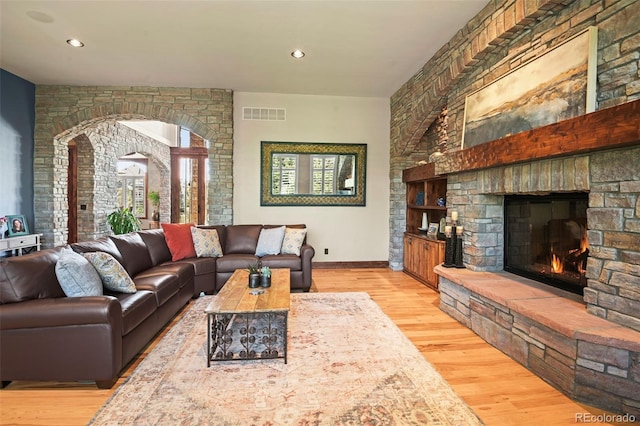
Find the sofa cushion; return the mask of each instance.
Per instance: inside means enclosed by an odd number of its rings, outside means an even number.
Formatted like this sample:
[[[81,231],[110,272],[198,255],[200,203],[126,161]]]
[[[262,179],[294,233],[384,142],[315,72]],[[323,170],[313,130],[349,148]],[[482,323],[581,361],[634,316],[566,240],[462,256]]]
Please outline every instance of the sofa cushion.
[[[196,258],[190,258],[192,259],[173,262],[168,262],[161,265],[158,265],[140,273],[134,278],[134,282],[138,282],[138,278],[161,275],[174,275],[178,277],[179,281],[179,286],[182,287],[194,278],[195,272],[194,265],[189,261],[194,260],[199,260]],[[211,259],[215,264],[215,260]]]
[[[158,265],[165,262],[170,261],[172,256],[168,246],[162,229],[154,229],[152,230],[146,230],[138,231],[138,233],[146,245],[152,262],[152,266]]]
[[[58,282],[55,271],[57,261],[64,248],[59,247],[40,251],[28,255],[0,259],[0,303],[16,303],[28,300],[49,298],[66,297]]]
[[[60,255],[56,264],[55,269],[56,275],[60,285],[65,293],[67,297],[96,296],[103,294],[103,287],[101,279],[96,270],[86,258],[67,247]]]
[[[83,254],[89,261],[100,275],[104,288],[115,292],[126,293],[136,293],[136,288],[134,282],[127,273],[123,266],[112,256],[108,253],[102,252],[92,252]]]
[[[180,290],[180,279],[178,275],[166,273],[168,274],[148,275],[143,275],[135,277],[135,285],[138,290],[148,290],[155,294],[157,306],[162,306],[174,295]]]
[[[120,253],[117,247],[112,239],[108,237],[102,237],[92,241],[83,242],[79,242],[71,244],[71,248],[78,253],[82,254],[92,252],[105,252],[109,254],[115,258],[121,265],[124,265],[124,262]]]
[[[247,269],[248,265],[257,263],[258,259],[259,258],[252,254],[228,254],[216,260],[216,273],[227,272],[232,272],[238,269]]]
[[[263,228],[260,232],[255,254],[257,256],[261,257],[267,255],[276,255],[280,253],[285,233],[285,225],[280,227],[272,228]]]
[[[298,256],[300,255],[300,249],[305,239],[306,235],[306,229],[294,228],[287,227],[285,233],[281,253],[286,254],[292,254]]]
[[[282,254],[278,255],[269,255],[262,257],[260,261],[263,266],[267,266],[273,269],[278,268],[288,268],[293,271],[297,271],[302,269],[302,260],[300,256],[291,255],[287,254]]]
[[[216,258],[210,258],[205,257],[201,258],[193,258],[185,259],[175,262],[170,263],[173,265],[187,264],[191,265],[194,269],[196,276],[214,273],[216,272]]]
[[[203,229],[196,227],[191,227],[191,233],[195,250],[197,257],[219,257],[223,255],[223,253],[218,233],[216,229]]]
[[[157,310],[157,304],[156,299],[151,291],[142,290],[135,293],[117,293],[113,295],[118,299],[122,309],[122,335],[124,336],[133,330]]]
[[[253,255],[255,253],[259,236],[262,229],[262,225],[228,225],[226,231],[226,242],[223,249],[225,256],[229,254],[249,254]]]
[[[190,229],[196,224],[190,223],[181,224],[167,223],[162,223],[161,225],[170,251],[172,255],[172,260],[175,261],[180,260],[185,258],[196,257],[196,254]]]
[[[138,273],[151,267],[152,263],[150,255],[147,246],[138,233],[135,232],[131,233],[113,236],[109,237],[113,240],[121,255],[123,265],[130,276],[134,276]]]

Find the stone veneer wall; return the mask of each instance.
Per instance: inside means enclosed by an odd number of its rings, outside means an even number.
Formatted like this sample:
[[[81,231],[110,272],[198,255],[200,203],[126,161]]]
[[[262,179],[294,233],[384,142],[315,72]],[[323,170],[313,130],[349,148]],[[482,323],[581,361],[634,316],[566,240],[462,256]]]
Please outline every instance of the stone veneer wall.
[[[402,169],[414,165],[417,158],[427,160],[431,152],[426,151],[428,144],[422,143],[425,132],[434,122],[444,104],[448,106],[448,150],[460,150],[465,96],[522,64],[542,54],[593,24],[598,28],[597,109],[606,108],[640,98],[640,2],[630,0],[610,1],[602,0],[546,1],[502,0],[490,4],[471,21],[392,97],[391,154],[390,267],[402,269],[403,248],[402,239],[405,228],[405,187],[401,180]],[[622,154],[604,152],[590,156],[561,158],[467,174],[449,175],[447,208],[461,210],[461,219],[465,229],[465,261],[473,270],[502,270],[502,194],[531,191],[590,190],[590,243],[593,247],[589,263],[588,290],[585,294],[589,312],[640,330],[640,250],[635,242],[638,238],[638,172],[627,164],[624,168],[607,167],[603,158],[616,159],[617,164],[639,158],[637,149]],[[466,196],[461,189],[478,184],[482,186]],[[587,171],[576,176],[566,170]],[[463,197],[468,197],[469,205],[463,205]]]
[[[77,181],[78,191],[77,204],[86,206],[86,210],[78,210],[78,241],[91,240],[111,232],[106,220],[106,216],[118,207],[117,194],[117,159],[129,153],[137,152],[147,156],[149,168],[154,164],[160,175],[160,203],[159,210],[162,218],[170,218],[170,147],[113,120],[104,120],[79,131],[84,132],[73,139],[77,142],[78,162],[78,172]],[[148,201],[149,217],[151,214],[151,206]]]
[[[640,2],[633,0],[544,0],[535,1],[514,0],[498,0],[490,3],[429,60],[424,66],[391,97],[390,237],[389,262],[392,269],[402,269],[403,251],[403,233],[405,229],[405,187],[402,181],[402,169],[416,165],[417,160],[427,160],[432,152],[427,151],[427,144],[421,144],[422,137],[440,113],[443,106],[448,106],[448,150],[460,149],[465,96],[522,64],[542,54],[592,25],[598,26],[597,109],[606,108],[640,98]]]
[[[43,244],[49,247],[67,243],[67,172],[68,164],[67,141],[88,131],[91,127],[104,121],[143,119],[157,120],[185,127],[209,141],[209,166],[208,219],[211,223],[232,224],[233,181],[232,176],[233,131],[233,94],[231,90],[198,88],[116,87],[84,86],[36,86],[35,144],[34,155],[35,229],[43,234]],[[102,164],[107,147],[98,148],[94,153],[96,163]]]

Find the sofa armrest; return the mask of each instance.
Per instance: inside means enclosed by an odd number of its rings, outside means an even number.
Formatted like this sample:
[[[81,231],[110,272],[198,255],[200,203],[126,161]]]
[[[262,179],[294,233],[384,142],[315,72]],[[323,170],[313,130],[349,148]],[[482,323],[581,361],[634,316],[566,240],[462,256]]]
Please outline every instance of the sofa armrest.
[[[111,296],[91,296],[87,297],[72,297],[37,299],[23,302],[0,305],[0,330],[35,328],[41,328],[91,324],[109,324],[117,330],[121,330],[122,313],[121,306],[117,299]]]
[[[300,253],[300,258],[301,256],[303,262],[311,262],[311,260],[314,256],[315,254],[315,250],[312,245],[307,244],[305,244],[301,246]]]
[[[120,304],[116,298],[108,296],[90,297],[37,299],[18,303],[0,305],[0,379],[4,382],[16,380],[61,381],[77,381],[94,380],[102,389],[112,386],[123,366],[122,349],[122,313]]]
[[[303,282],[306,288],[310,288],[312,281],[312,259],[315,254],[315,250],[312,246],[308,244],[304,244],[300,250],[300,254],[302,266],[303,276]]]

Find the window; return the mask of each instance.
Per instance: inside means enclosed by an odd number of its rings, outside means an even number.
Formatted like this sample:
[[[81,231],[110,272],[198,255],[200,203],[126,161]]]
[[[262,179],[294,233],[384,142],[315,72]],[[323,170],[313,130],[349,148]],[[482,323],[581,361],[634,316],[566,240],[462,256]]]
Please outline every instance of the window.
[[[298,155],[284,154],[279,155],[274,155],[272,170],[272,194],[286,195],[287,194],[297,194],[297,179]]]
[[[135,215],[139,218],[147,218],[147,159],[130,156],[126,156],[118,160],[118,177],[117,200],[120,207],[131,208]]]
[[[317,195],[327,195],[336,193],[336,174],[337,156],[333,155],[312,155],[312,194]]]

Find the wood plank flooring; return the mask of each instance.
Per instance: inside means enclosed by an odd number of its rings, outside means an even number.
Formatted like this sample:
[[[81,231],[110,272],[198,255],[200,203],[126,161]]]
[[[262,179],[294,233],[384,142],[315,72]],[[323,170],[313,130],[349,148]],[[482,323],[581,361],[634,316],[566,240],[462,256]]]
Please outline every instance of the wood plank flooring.
[[[574,402],[481,339],[471,331],[439,310],[438,294],[407,275],[384,268],[369,269],[313,269],[314,285],[312,290],[323,292],[366,291],[378,303],[385,312],[420,350],[427,359],[487,425],[572,425],[578,423],[576,416],[584,413],[596,416],[604,414],[602,410]],[[15,382],[0,391],[0,425],[85,425],[166,332],[166,328],[126,370],[112,390],[99,390],[92,384],[23,382]],[[179,314],[168,327],[179,319]]]

